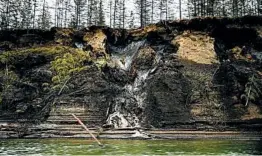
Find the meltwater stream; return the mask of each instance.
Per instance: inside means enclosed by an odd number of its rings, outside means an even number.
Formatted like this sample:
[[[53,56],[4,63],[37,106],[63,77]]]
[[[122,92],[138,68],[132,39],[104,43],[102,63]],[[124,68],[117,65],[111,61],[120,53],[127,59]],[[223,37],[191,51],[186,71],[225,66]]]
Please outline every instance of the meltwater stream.
[[[138,52],[141,47],[145,45],[145,41],[139,41],[137,42],[133,42],[125,47],[121,48],[116,47],[112,46],[110,46],[110,51],[112,51],[112,61],[114,61],[119,68],[126,71],[129,71],[131,67],[132,63]]]
[[[112,125],[116,128],[137,127],[141,127],[141,122],[138,115],[139,114],[138,110],[144,110],[144,101],[146,98],[146,93],[144,89],[146,85],[146,80],[149,74],[155,70],[159,61],[161,57],[157,53],[153,66],[146,69],[141,70],[141,69],[136,70],[136,76],[133,82],[128,83],[123,87],[123,91],[121,95],[120,95],[115,98],[115,102],[112,110],[107,120],[107,124]],[[116,63],[116,67],[120,70],[122,70],[128,73],[132,72],[131,69],[135,59],[138,57],[140,48],[145,47],[146,45],[145,41],[139,41],[137,42],[133,42],[125,47],[123,48],[119,48],[111,47],[112,55],[112,61]]]

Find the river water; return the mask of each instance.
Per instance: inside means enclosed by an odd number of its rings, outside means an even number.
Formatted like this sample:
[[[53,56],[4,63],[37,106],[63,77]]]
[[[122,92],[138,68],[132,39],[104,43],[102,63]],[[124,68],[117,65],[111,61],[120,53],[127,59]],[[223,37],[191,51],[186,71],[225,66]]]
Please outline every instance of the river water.
[[[100,140],[105,145],[102,147],[98,146],[95,142],[91,140],[77,139],[39,139],[35,140],[0,140],[0,155],[237,155],[262,155],[262,141],[232,140]]]

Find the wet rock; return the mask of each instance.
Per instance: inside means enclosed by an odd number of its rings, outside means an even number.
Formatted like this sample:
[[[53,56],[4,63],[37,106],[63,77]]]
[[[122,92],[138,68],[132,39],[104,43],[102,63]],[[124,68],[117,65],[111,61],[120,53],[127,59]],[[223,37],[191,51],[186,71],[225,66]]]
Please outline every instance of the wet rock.
[[[111,114],[109,118],[108,119],[107,123],[110,125],[110,124],[113,125],[114,128],[123,128],[130,127],[130,125],[127,120],[123,115],[123,114],[118,113],[120,112],[116,112],[112,114]]]
[[[114,84],[119,84],[123,86],[128,82],[130,81],[130,79],[128,73],[122,70],[120,70],[117,68],[108,66],[104,68],[105,77],[111,82],[116,83]]]
[[[140,48],[144,46],[145,42],[144,39],[143,41],[133,42],[124,47],[121,47],[119,48],[112,45],[109,45],[109,49],[111,52],[111,59],[109,63],[108,61],[108,65],[111,67],[115,67],[126,71],[130,71],[131,68],[134,61],[134,59],[136,59]]]

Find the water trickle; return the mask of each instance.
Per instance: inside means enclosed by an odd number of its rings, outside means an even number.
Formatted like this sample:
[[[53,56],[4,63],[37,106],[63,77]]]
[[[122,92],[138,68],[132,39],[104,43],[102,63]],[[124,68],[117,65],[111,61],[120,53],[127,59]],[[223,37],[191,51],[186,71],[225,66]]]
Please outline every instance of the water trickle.
[[[122,93],[115,98],[114,106],[107,120],[107,124],[111,124],[116,128],[137,127],[141,127],[140,122],[141,119],[138,117],[143,113],[135,110],[144,110],[145,105],[145,101],[147,97],[147,93],[145,89],[146,85],[148,76],[156,70],[158,64],[161,59],[161,55],[163,51],[162,49],[157,52],[157,55],[155,56],[154,65],[146,69],[136,71],[136,76],[134,81],[125,85],[123,89]],[[140,48],[146,44],[143,40],[139,42],[133,43],[124,48],[123,47],[121,52],[119,49],[115,50],[113,54],[113,58],[119,68],[128,72],[129,72],[132,65],[138,54]]]
[[[133,42],[125,47],[123,48],[113,47],[115,46],[110,46],[110,50],[112,51],[112,58],[113,62],[115,62],[118,67],[123,70],[128,71],[130,70],[132,63],[134,59],[137,54],[137,53],[142,46],[145,45],[145,41],[139,41],[137,42]]]
[[[129,123],[128,122],[124,116],[124,115],[117,111],[110,115],[107,121],[108,124],[110,125],[114,125],[114,127],[120,127],[118,128],[123,127],[128,127]]]
[[[75,41],[75,46],[80,49],[82,50],[84,46],[82,43],[76,42]]]
[[[133,84],[132,85],[128,85],[128,87],[126,87],[126,89],[135,99],[139,107],[143,107],[143,103],[146,97],[146,93],[142,91],[145,86],[146,80],[148,76],[149,72],[150,71],[138,71],[138,75],[135,80]]]
[[[140,122],[140,120],[137,114],[134,112],[125,109],[129,108],[134,109],[134,108],[138,108],[143,109],[144,105],[144,101],[146,98],[146,93],[144,90],[145,84],[145,80],[146,80],[149,73],[149,71],[139,71],[134,83],[130,84],[126,84],[123,89],[123,92],[119,99],[117,99],[116,104],[116,106],[114,110],[119,113],[117,115],[121,114],[122,113],[126,115],[120,115],[119,119],[122,119],[121,123],[126,123],[124,122],[128,121],[128,125],[125,124],[126,127],[141,127]],[[111,121],[115,116],[116,115],[115,113],[108,117]],[[120,128],[126,128],[124,127],[118,127],[119,123],[118,125],[114,124],[115,127]],[[124,119],[120,116],[124,116],[127,118],[125,119]],[[119,104],[121,105],[121,109],[119,109]],[[130,99],[132,100],[127,100]]]
[[[132,135],[132,137],[137,138],[148,138],[146,139],[151,138],[149,136],[138,130],[137,131],[136,129],[135,134]]]

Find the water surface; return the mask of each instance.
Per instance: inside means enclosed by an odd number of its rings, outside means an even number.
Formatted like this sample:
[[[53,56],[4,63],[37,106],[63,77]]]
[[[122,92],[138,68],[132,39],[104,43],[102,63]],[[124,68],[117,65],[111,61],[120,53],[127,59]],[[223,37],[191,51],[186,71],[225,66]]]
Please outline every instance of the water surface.
[[[262,155],[262,141],[231,140],[102,140],[101,142],[106,145],[101,147],[91,140],[77,139],[78,140],[72,139],[36,139],[34,140],[0,140],[0,155],[250,155],[248,154],[257,155]]]

